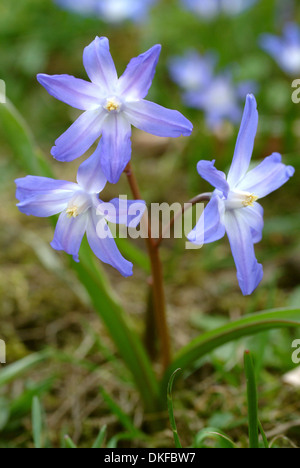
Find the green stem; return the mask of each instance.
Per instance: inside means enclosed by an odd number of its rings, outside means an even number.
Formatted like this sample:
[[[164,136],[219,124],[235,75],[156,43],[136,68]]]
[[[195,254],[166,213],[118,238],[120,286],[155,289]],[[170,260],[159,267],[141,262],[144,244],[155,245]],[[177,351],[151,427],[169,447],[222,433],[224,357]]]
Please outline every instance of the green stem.
[[[259,443],[258,420],[258,403],[256,381],[253,363],[252,357],[249,351],[246,351],[244,355],[245,372],[247,380],[247,390],[248,410],[249,432],[249,440],[250,448],[254,449],[259,448]]]

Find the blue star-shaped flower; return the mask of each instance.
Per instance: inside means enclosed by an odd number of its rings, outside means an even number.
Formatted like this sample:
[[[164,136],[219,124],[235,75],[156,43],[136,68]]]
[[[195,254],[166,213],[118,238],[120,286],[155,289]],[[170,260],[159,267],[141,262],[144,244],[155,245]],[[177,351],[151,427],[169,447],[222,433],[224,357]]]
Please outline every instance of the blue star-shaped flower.
[[[38,80],[52,96],[74,107],[85,111],[63,135],[56,141],[51,153],[58,161],[71,161],[83,155],[93,144],[102,135],[99,145],[99,154],[102,169],[109,182],[117,183],[121,175],[131,158],[131,125],[156,136],[169,137],[190,136],[193,126],[182,114],[175,110],[170,110],[144,99],[148,92],[154,76],[161,49],[161,45],[156,45],[143,54],[131,60],[123,75],[118,79],[116,69],[110,53],[108,38],[97,38],[84,50],[83,59],[84,65],[91,82],[86,81],[67,75],[52,75],[38,74]]]
[[[107,222],[125,225],[129,227],[137,227],[144,213],[146,207],[144,201],[129,201],[122,199],[115,199],[108,203],[102,202],[99,198],[99,194],[104,188],[107,182],[99,163],[99,155],[96,151],[88,161],[84,162],[79,168],[77,176],[77,183],[56,180],[42,177],[30,176],[16,180],[17,189],[16,196],[19,201],[17,206],[22,213],[39,217],[49,217],[61,213],[56,228],[54,238],[51,245],[55,250],[62,250],[73,257],[78,263],[80,246],[85,232],[90,246],[94,253],[101,261],[114,267],[125,277],[132,276],[133,264],[124,259],[118,249]]]
[[[199,161],[198,166],[199,175],[216,188],[212,195],[211,199],[195,228],[188,236],[189,241],[197,245],[201,245],[219,240],[227,233],[237,269],[237,275],[240,287],[244,295],[250,295],[260,283],[263,277],[263,266],[257,262],[253,245],[261,241],[264,223],[263,216],[263,209],[257,200],[266,196],[283,185],[293,176],[295,171],[293,167],[284,165],[280,154],[276,153],[268,157],[254,169],[248,171],[252,155],[258,123],[258,115],[256,101],[254,95],[247,95],[246,104],[232,164],[227,177],[224,173],[215,169],[214,162],[206,161]]]

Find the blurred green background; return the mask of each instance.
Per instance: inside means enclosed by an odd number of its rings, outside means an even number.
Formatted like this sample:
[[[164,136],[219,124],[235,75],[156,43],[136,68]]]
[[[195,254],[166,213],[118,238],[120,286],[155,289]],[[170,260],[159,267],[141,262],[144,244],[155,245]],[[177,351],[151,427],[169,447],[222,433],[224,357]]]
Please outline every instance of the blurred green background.
[[[53,142],[77,116],[77,111],[49,96],[36,80],[36,73],[69,74],[86,79],[82,61],[83,48],[97,36],[107,36],[118,71],[122,73],[130,59],[157,43],[161,43],[163,47],[149,99],[167,107],[178,109],[193,122],[195,130],[191,138],[172,141],[133,131],[133,161],[146,202],[185,202],[210,187],[197,175],[196,164],[200,159],[218,159],[218,169],[226,170],[231,162],[238,128],[226,123],[222,132],[214,134],[206,127],[203,112],[184,108],[179,88],[170,79],[167,65],[171,56],[184,53],[187,48],[194,48],[201,52],[216,50],[219,57],[219,70],[232,66],[236,80],[255,80],[259,85],[257,96],[260,117],[259,130],[253,158],[259,160],[275,151],[282,152],[286,162],[299,170],[300,130],[300,106],[292,103],[291,81],[258,46],[258,36],[264,32],[279,33],[286,19],[300,20],[300,6],[295,7],[295,18],[285,18],[282,2],[263,0],[245,14],[232,18],[221,17],[211,23],[206,23],[180,8],[179,1],[161,0],[152,10],[147,22],[140,26],[129,23],[113,26],[61,10],[50,0],[0,0],[0,78],[6,82],[7,96],[23,116],[39,147],[46,156],[58,178],[74,180],[79,161],[66,165],[54,161],[50,155]],[[68,433],[84,447],[90,445],[100,427],[107,423],[109,437],[129,438],[118,445],[160,447],[173,446],[171,430],[153,431],[150,439],[142,439],[137,433],[151,423],[144,414],[133,383],[101,323],[93,311],[85,291],[69,268],[65,256],[52,251],[49,245],[54,233],[47,220],[26,218],[16,209],[14,179],[26,175],[17,162],[5,132],[0,127],[0,220],[0,313],[1,321],[0,338],[6,340],[8,365],[47,348],[54,353],[44,362],[0,385],[0,447],[32,447],[30,410],[33,395],[39,395],[47,416],[47,444],[58,447],[62,434]],[[184,240],[166,241],[162,250],[167,288],[168,316],[174,349],[178,349],[201,332],[248,313],[275,307],[300,306],[299,180],[297,175],[288,184],[264,201],[266,223],[263,242],[256,247],[258,259],[264,264],[265,276],[263,283],[250,298],[242,297],[236,279],[236,274],[228,243],[224,240],[195,252],[184,251]],[[285,433],[296,443],[300,444],[300,419],[299,388],[282,384],[282,376],[293,368],[291,343],[300,332],[277,331],[226,346],[205,360],[200,370],[181,381],[175,391],[179,431],[185,444],[191,444],[196,433],[206,426],[214,426],[226,431],[243,446],[247,437],[242,351],[247,347],[254,352],[260,393],[261,418],[270,434]],[[142,334],[148,288],[146,272],[136,265],[134,278],[126,281],[110,268],[105,268],[121,301],[137,328]],[[118,186],[107,188],[107,198],[129,193],[125,177]],[[105,393],[106,391],[124,413],[122,418]],[[142,241],[135,245],[144,249]]]

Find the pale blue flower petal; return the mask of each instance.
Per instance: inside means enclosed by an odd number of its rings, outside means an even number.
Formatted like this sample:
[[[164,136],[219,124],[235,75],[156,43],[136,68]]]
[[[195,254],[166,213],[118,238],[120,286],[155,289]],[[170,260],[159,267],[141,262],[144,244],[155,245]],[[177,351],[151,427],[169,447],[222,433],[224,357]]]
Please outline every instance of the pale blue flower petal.
[[[228,183],[227,183],[225,174],[221,171],[217,170],[215,167],[215,161],[209,161],[203,160],[198,163],[197,168],[199,174],[202,178],[208,182],[214,187],[222,192],[225,198],[227,198],[230,189]]]
[[[253,151],[258,124],[258,115],[256,99],[253,95],[248,95],[246,99],[246,103],[242,121],[236,145],[234,156],[227,180],[232,190],[239,183],[246,173],[249,167]]]
[[[57,139],[54,146],[51,151],[52,156],[56,159],[64,162],[73,160],[83,155],[94,143],[100,136],[101,134],[104,122],[108,115],[106,111],[93,110],[84,112],[69,128],[66,132]]]
[[[79,260],[79,252],[81,243],[87,227],[89,217],[87,212],[82,214],[75,218],[69,218],[65,210],[60,216],[56,228],[53,241],[52,240],[51,246],[56,250],[63,250],[68,254],[73,256],[74,259],[77,263]]]
[[[124,112],[131,124],[137,128],[151,134],[162,137],[171,137],[188,136],[192,133],[193,127],[190,121],[185,118],[182,114],[175,110],[167,109],[157,104],[144,100],[127,103],[126,108]]]
[[[119,251],[114,239],[105,219],[98,215],[97,217],[96,210],[92,210],[87,229],[87,238],[90,246],[96,256],[103,262],[110,265],[115,268],[125,277],[133,276],[133,265],[124,258]]]
[[[77,177],[77,182],[86,192],[91,193],[98,193],[102,192],[105,187],[107,183],[107,179],[103,172],[101,165],[101,153],[98,145],[96,151],[85,161],[81,164],[78,170]]]
[[[263,207],[258,203],[254,203],[254,205],[243,208],[239,211],[239,215],[243,217],[245,222],[250,226],[252,235],[252,239],[255,244],[261,242],[263,233],[264,223],[264,217],[263,219],[264,212]]]
[[[78,185],[73,183],[40,177],[32,176],[28,176],[15,181],[17,188],[16,193],[16,197],[20,202],[17,206],[22,213],[29,215],[40,217],[48,217],[59,213],[67,207],[69,201],[78,189]]]
[[[251,295],[263,279],[263,268],[261,264],[259,264],[255,256],[254,245],[252,235],[251,228],[243,216],[239,215],[242,210],[233,210],[225,212],[225,222],[226,230],[230,243],[232,252],[237,270],[237,276],[240,287],[244,296]]]
[[[107,179],[110,183],[117,183],[119,180],[131,157],[131,127],[129,122],[122,114],[112,113],[107,119],[103,127],[102,136],[100,143],[99,150],[101,154],[101,167]]]
[[[147,95],[153,79],[161,50],[161,45],[154,45],[151,49],[130,61],[124,73],[119,79],[118,88],[120,95],[125,97],[127,101],[133,100],[142,99]]]
[[[118,78],[114,62],[110,53],[108,39],[104,37],[96,37],[92,43],[84,49],[83,58],[84,66],[89,77],[92,82],[99,86],[102,91],[106,93],[114,93],[117,83]]]
[[[99,87],[98,87],[92,83],[79,79],[69,75],[54,75],[52,76],[44,74],[37,75],[37,79],[42,86],[48,91],[48,93],[57,99],[75,108],[82,110],[89,110],[97,108],[102,97]]]
[[[99,207],[99,212],[103,213],[106,220],[112,223],[126,225],[127,227],[136,228],[140,223],[143,216],[145,212],[146,206],[146,202],[139,200],[130,201],[123,199],[118,198],[112,200],[108,203],[102,203]]]
[[[292,166],[288,166],[282,163],[282,158],[280,154],[275,153],[266,158],[255,168],[248,172],[248,173],[238,186],[238,189],[252,193],[259,198],[263,198],[279,188],[287,182],[294,174],[295,170]]]
[[[220,196],[214,195],[206,207],[198,222],[196,226],[193,230],[188,236],[188,240],[194,244],[198,245],[202,245],[214,242],[224,237],[225,233],[224,217],[225,209],[224,202],[218,197]]]

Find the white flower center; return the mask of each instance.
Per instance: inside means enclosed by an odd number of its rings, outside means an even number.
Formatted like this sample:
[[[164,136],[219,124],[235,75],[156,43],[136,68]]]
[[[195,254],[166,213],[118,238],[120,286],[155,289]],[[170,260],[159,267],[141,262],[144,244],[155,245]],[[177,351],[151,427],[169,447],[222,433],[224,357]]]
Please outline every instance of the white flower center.
[[[115,112],[119,113],[120,112],[122,108],[122,104],[121,100],[114,96],[106,99],[104,106],[103,106],[105,110],[106,110],[109,112]]]
[[[227,210],[233,210],[247,207],[252,206],[254,206],[254,204],[258,199],[259,197],[254,194],[248,193],[250,192],[246,192],[235,190],[237,191],[230,191],[227,200],[225,201],[225,205]]]
[[[84,192],[80,192],[74,195],[74,196],[69,203],[67,209],[66,208],[67,217],[71,219],[71,218],[75,218],[82,214],[88,209],[89,209],[92,204],[92,200],[90,195]]]

